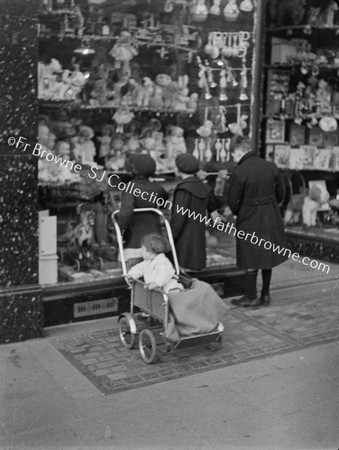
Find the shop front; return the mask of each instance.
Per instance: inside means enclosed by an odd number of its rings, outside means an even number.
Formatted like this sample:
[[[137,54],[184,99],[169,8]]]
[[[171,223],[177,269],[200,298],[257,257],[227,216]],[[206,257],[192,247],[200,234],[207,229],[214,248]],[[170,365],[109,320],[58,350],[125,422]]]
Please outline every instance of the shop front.
[[[130,154],[149,153],[155,160],[158,167],[153,178],[171,192],[177,183],[174,160],[179,153],[192,153],[199,161],[208,183],[216,190],[225,188],[218,171],[234,167],[229,147],[232,137],[238,134],[252,137],[255,148],[259,147],[261,80],[262,5],[250,0],[237,1],[135,0],[119,1],[63,0],[31,1],[3,1],[0,7],[1,32],[0,67],[2,90],[0,150],[1,210],[0,304],[1,322],[0,342],[9,342],[42,336],[42,327],[116,315],[128,308],[129,293],[120,268],[116,238],[110,216],[119,207],[121,192],[132,184],[127,160]],[[220,246],[217,236],[211,231],[207,235],[208,248],[207,267],[197,276],[215,285],[222,295],[240,293],[242,272],[235,264],[233,241]]]

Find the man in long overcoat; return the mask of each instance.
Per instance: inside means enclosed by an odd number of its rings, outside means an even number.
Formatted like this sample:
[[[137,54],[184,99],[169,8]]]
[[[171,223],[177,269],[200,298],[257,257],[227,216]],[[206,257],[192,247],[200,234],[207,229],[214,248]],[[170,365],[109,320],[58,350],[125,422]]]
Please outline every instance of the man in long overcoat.
[[[287,258],[284,251],[286,247],[286,241],[283,221],[280,210],[278,205],[285,199],[285,187],[279,171],[276,165],[261,158],[251,149],[251,144],[244,139],[238,138],[233,143],[233,159],[238,165],[231,177],[228,195],[228,203],[233,213],[237,218],[236,222],[237,234],[237,263],[239,267],[246,269],[247,273],[245,287],[245,296],[238,300],[232,300],[233,304],[256,307],[269,304],[271,300],[269,291],[272,272],[272,268],[284,262]],[[256,283],[258,269],[262,270],[263,287],[260,298],[257,298]],[[246,239],[238,236],[239,230],[244,230]]]

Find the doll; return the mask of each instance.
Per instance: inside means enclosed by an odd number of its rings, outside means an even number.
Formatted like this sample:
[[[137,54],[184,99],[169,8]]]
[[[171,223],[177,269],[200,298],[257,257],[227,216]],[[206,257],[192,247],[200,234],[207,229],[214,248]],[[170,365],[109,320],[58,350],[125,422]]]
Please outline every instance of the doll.
[[[118,171],[123,169],[125,165],[124,146],[124,141],[121,137],[117,136],[112,139],[112,140],[110,153],[106,159],[105,166],[106,168],[114,171]]]
[[[94,165],[94,157],[96,153],[96,150],[92,139],[94,135],[92,128],[85,126],[81,126],[79,130],[78,136],[75,143],[74,156],[77,162],[84,165]]]
[[[107,156],[109,155],[110,151],[112,138],[114,131],[114,127],[111,125],[104,125],[102,128],[102,136],[98,137],[98,141],[100,142],[99,155],[100,160],[104,161]]]
[[[175,159],[177,155],[182,153],[186,153],[187,149],[184,137],[184,131],[181,127],[170,125],[167,130],[168,130],[168,135],[166,140],[167,144],[167,158]]]
[[[130,32],[126,30],[121,31],[120,35],[116,43],[109,53],[115,60],[115,68],[121,68],[123,74],[129,77],[131,75],[131,71],[129,63],[132,59],[132,58],[138,54],[138,50],[133,46],[133,41],[132,36]]]

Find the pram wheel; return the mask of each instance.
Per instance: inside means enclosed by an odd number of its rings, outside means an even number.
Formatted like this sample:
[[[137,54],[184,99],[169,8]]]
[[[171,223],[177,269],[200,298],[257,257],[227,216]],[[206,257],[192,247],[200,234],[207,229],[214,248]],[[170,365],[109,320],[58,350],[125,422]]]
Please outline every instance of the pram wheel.
[[[128,314],[121,317],[119,321],[119,336],[122,343],[126,348],[131,349],[133,348],[135,342],[137,326],[135,321],[132,315]]]
[[[140,353],[142,358],[145,363],[149,364],[153,363],[156,357],[157,350],[157,346],[155,338],[153,333],[148,329],[145,329],[140,332],[139,339],[139,347]]]

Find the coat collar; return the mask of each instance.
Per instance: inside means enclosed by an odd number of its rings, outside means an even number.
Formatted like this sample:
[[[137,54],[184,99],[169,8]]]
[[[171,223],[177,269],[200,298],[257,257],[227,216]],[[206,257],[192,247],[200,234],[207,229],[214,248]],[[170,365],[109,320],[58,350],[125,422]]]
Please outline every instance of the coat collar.
[[[239,165],[243,163],[243,162],[249,158],[254,157],[252,156],[257,156],[257,153],[255,151],[251,151],[247,153],[246,153],[240,160],[238,164]]]

